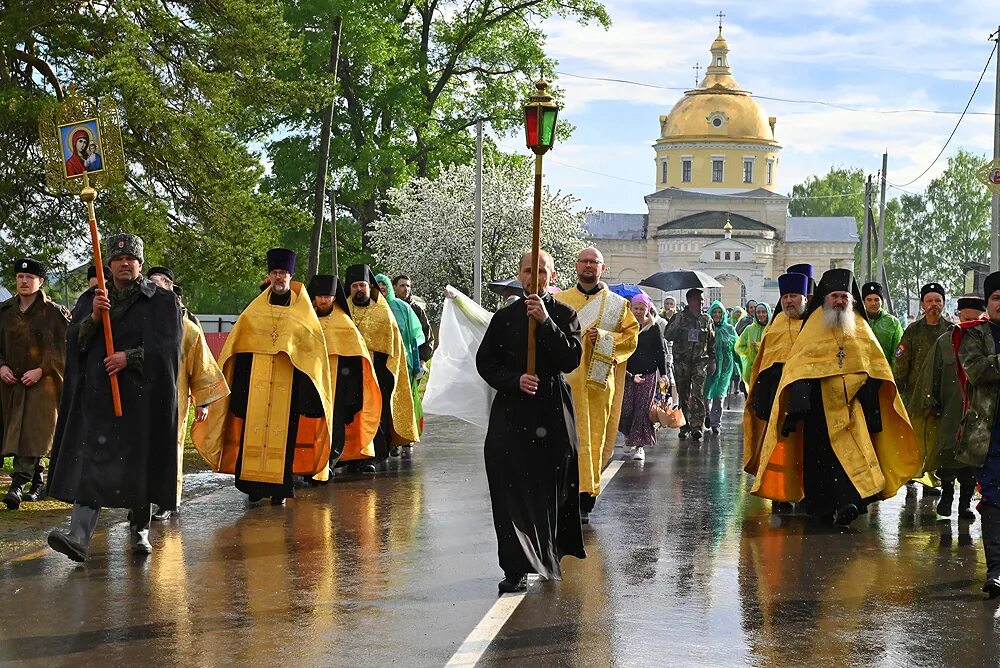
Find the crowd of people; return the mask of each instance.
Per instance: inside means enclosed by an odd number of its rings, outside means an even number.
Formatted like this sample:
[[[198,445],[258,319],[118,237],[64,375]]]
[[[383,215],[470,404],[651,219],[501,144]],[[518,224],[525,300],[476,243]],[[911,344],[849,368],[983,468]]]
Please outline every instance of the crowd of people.
[[[293,251],[278,247],[267,252],[268,280],[237,319],[216,361],[196,317],[188,311],[168,267],[144,267],[144,243],[137,235],[121,234],[108,238],[102,276],[92,266],[88,286],[70,313],[40,291],[47,272],[43,264],[27,257],[14,262],[17,295],[0,304],[0,399],[3,421],[3,457],[13,457],[12,481],[2,501],[10,511],[48,496],[73,505],[68,531],[51,531],[48,545],[78,563],[87,560],[101,508],[128,508],[130,550],[150,555],[149,529],[153,519],[164,520],[177,511],[181,499],[183,459],[190,409],[195,413],[191,436],[196,448],[215,471],[231,474],[251,505],[268,498],[271,505],[283,505],[301,485],[321,485],[337,474],[375,474],[392,457],[409,457],[422,429],[418,384],[433,350],[433,334],[423,306],[413,298],[409,276],[377,277],[365,264],[347,267],[345,284],[333,275],[315,275],[307,286],[293,280],[297,261]]]
[[[588,246],[576,258],[574,286],[554,293],[555,265],[549,253],[522,256],[518,277],[523,288],[492,314],[447,293],[467,314],[476,335],[441,343],[441,373],[432,374],[427,398],[439,407],[450,392],[455,406],[486,398],[485,461],[505,592],[524,591],[528,573],[559,579],[562,556],[586,557],[582,531],[602,492],[602,474],[621,440],[625,459],[642,461],[656,441],[663,405],[684,415],[678,439],[695,441],[720,433],[726,396],[743,392],[744,470],[753,477],[751,492],[771,501],[773,513],[802,513],[844,527],[903,487],[938,496],[938,519],[950,519],[958,482],[958,518],[975,520],[971,507],[977,484],[988,572],[984,592],[1000,597],[1000,429],[996,419],[1000,387],[1000,271],[985,278],[983,294],[959,298],[956,322],[946,314],[943,285],[929,282],[921,291],[921,317],[906,328],[883,308],[883,287],[876,282],[859,286],[850,270],[833,268],[815,279],[811,265],[794,265],[778,278],[779,303],[748,301],[745,310],[714,301],[706,308],[703,289],[690,288],[680,311],[668,296],[659,313],[646,293],[620,297],[601,280],[606,267],[600,250]],[[0,404],[3,414],[3,457],[13,456],[13,476],[3,501],[11,511],[47,495],[73,505],[69,529],[48,534],[49,546],[76,561],[86,561],[101,508],[128,508],[132,552],[150,554],[150,522],[178,512],[189,411],[195,413],[191,440],[214,471],[231,474],[250,504],[283,505],[301,485],[322,485],[336,475],[373,475],[392,457],[409,457],[423,429],[420,382],[435,351],[433,330],[407,276],[376,275],[366,264],[349,266],[344,277],[317,274],[306,285],[295,280],[296,254],[281,247],[267,252],[268,280],[239,316],[216,360],[169,267],[144,268],[143,239],[122,233],[107,239],[107,265],[69,312],[44,295],[45,266],[27,257],[13,263],[17,294],[0,305]],[[473,360],[483,391],[468,380]]]
[[[503,578],[500,592],[524,591],[528,572],[558,579],[562,556],[585,554],[582,531],[601,493],[601,473],[612,458],[619,431],[626,459],[643,460],[656,441],[656,405],[673,397],[686,420],[677,437],[695,441],[719,432],[726,395],[743,392],[744,470],[753,477],[751,492],[771,501],[773,513],[802,513],[830,525],[846,526],[906,485],[907,493],[939,494],[938,520],[951,517],[955,482],[959,483],[959,521],[972,521],[971,500],[978,481],[988,575],[983,591],[1000,597],[1000,429],[995,418],[1000,376],[1000,272],[986,278],[983,296],[966,295],[958,301],[957,323],[944,315],[945,289],[935,282],[921,289],[921,317],[906,327],[883,308],[883,287],[876,282],[859,286],[851,270],[832,269],[815,278],[810,264],[793,265],[778,280],[780,298],[776,306],[750,300],[744,309],[728,309],[717,299],[706,310],[703,289],[693,288],[685,293],[686,306],[678,312],[669,296],[658,314],[645,293],[622,299],[599,280],[605,267],[599,250],[587,247],[577,258],[575,286],[553,295],[545,288],[556,278],[552,258],[542,252],[538,276],[532,276],[530,253],[521,258],[520,277],[528,295],[477,319],[488,324],[476,357],[479,374],[492,390],[485,457]],[[529,320],[535,320],[536,369],[529,370]]]

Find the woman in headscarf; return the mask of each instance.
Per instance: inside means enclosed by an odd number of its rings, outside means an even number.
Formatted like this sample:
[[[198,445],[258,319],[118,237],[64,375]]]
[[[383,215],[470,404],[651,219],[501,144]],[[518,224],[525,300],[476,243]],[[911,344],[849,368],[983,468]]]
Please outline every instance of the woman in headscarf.
[[[404,346],[414,402],[415,416],[422,431],[423,423],[423,415],[418,392],[420,379],[423,374],[419,354],[419,347],[426,341],[419,320],[409,304],[396,297],[390,280],[385,274],[377,274],[376,278],[380,291],[385,297],[398,325]]]
[[[631,298],[631,309],[640,326],[637,347],[626,363],[626,376],[619,430],[625,437],[625,458],[641,461],[645,459],[644,447],[655,444],[655,428],[649,417],[660,375],[666,373],[666,359],[663,336],[656,322],[655,306],[647,295],[641,293]]]
[[[750,375],[764,331],[771,319],[771,307],[767,304],[763,302],[756,305],[754,322],[741,333],[735,345],[735,352],[739,355],[742,365],[742,377],[749,390]]]
[[[739,360],[733,348],[738,338],[735,329],[730,322],[727,312],[721,301],[715,300],[707,311],[713,321],[715,329],[715,357],[714,368],[706,380],[705,386],[706,398],[710,406],[707,426],[711,428],[713,434],[719,434],[721,427],[721,419],[723,408],[723,400],[730,390],[730,380]]]

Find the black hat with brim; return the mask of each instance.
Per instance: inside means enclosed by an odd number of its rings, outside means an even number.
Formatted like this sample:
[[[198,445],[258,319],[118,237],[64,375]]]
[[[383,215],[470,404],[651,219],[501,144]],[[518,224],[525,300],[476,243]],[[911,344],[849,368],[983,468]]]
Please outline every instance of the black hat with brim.
[[[154,266],[147,271],[147,278],[151,278],[153,276],[158,274],[164,276],[173,283],[174,279],[174,276],[171,270],[168,268],[160,266]]]

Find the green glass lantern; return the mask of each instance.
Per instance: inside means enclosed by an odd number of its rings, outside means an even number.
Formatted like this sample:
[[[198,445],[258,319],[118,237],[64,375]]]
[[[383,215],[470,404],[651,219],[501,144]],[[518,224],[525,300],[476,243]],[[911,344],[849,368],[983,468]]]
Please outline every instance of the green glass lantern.
[[[554,146],[558,111],[558,106],[546,90],[548,85],[543,78],[536,82],[537,91],[524,106],[525,135],[527,147],[539,156],[545,153]]]

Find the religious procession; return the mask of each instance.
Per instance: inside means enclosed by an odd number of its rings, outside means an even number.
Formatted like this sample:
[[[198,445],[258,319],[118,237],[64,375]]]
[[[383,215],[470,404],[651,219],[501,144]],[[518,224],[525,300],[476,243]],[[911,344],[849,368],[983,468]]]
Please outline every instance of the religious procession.
[[[0,665],[204,665],[625,666],[1000,665],[996,628],[1000,589],[1000,116],[975,106],[1000,38],[979,75],[981,43],[947,76],[910,42],[894,45],[911,69],[882,68],[874,51],[846,63],[814,60],[816,43],[838,54],[878,40],[858,28],[900,18],[880,7],[790,9],[787,19],[811,46],[742,9],[735,26],[686,5],[667,19],[611,3],[364,6],[273,2],[196,7],[169,0],[68,8],[44,1],[0,19],[0,88],[8,102],[6,162],[0,168],[0,483]],[[919,6],[898,11],[909,21],[966,35],[969,23]],[[877,103],[844,77],[861,69],[879,78],[885,96]],[[693,34],[692,43],[647,39],[647,24],[663,35]],[[980,76],[964,111],[947,102]],[[994,159],[977,151],[996,119]],[[646,63],[656,50],[656,70],[623,71],[621,62]],[[829,23],[854,41],[833,45]],[[735,77],[773,91],[755,96]],[[888,148],[869,151],[865,131]]]

